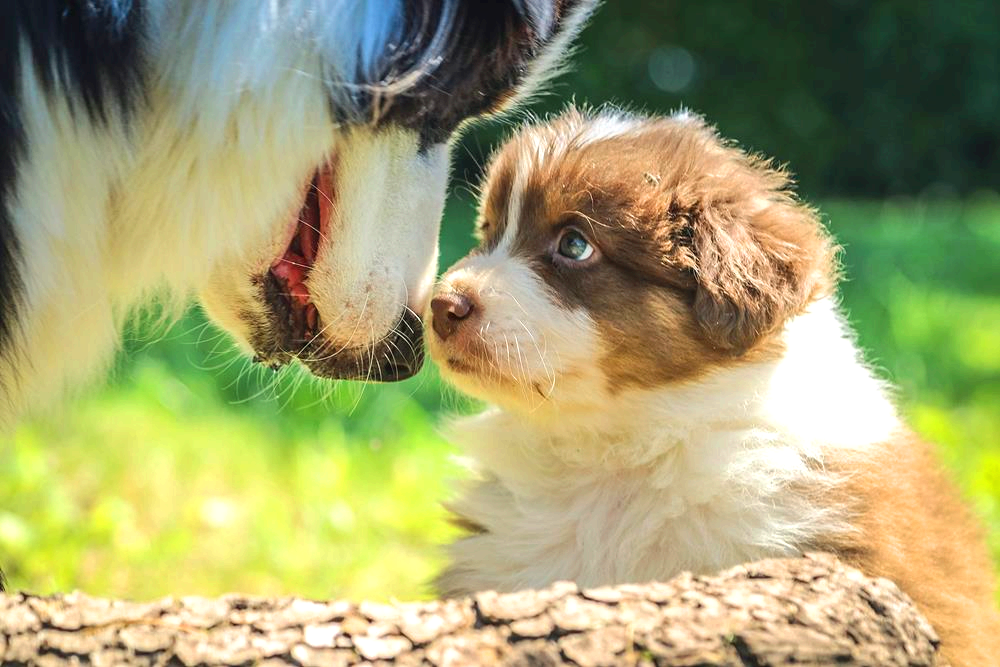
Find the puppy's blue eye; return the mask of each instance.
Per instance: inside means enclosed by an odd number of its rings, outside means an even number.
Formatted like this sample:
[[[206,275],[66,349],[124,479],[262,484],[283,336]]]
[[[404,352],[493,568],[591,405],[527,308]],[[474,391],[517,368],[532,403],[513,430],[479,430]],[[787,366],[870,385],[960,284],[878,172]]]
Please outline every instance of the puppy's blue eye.
[[[561,237],[558,244],[558,250],[559,254],[569,259],[576,261],[583,261],[591,257],[594,252],[594,248],[579,231],[571,229],[565,232]]]

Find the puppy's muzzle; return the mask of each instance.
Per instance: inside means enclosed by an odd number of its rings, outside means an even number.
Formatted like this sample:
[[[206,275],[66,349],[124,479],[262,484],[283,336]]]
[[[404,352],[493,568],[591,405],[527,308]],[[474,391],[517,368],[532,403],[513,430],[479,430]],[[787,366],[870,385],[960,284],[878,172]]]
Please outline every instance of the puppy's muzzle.
[[[442,340],[446,340],[462,326],[469,321],[477,309],[474,303],[467,295],[456,292],[450,292],[435,296],[431,301],[432,321],[432,328]]]

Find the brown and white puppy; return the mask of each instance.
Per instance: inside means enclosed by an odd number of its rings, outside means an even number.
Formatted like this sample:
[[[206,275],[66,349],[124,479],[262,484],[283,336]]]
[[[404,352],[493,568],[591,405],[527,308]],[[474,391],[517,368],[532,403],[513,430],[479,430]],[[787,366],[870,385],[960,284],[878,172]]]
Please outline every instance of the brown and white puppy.
[[[429,348],[449,382],[496,407],[455,424],[453,435],[473,459],[480,475],[452,507],[471,534],[450,547],[451,564],[438,583],[445,594],[542,586],[564,578],[589,586],[669,578],[684,570],[707,572],[758,558],[829,549],[869,574],[890,577],[917,601],[942,636],[944,654],[956,665],[998,665],[1000,628],[995,613],[990,562],[980,532],[926,446],[901,423],[886,386],[864,362],[835,301],[837,248],[812,209],[795,199],[788,174],[726,142],[698,117],[646,118],[612,111],[593,114],[570,110],[551,122],[524,129],[498,152],[487,174],[478,222],[480,246],[445,274],[430,307]]]

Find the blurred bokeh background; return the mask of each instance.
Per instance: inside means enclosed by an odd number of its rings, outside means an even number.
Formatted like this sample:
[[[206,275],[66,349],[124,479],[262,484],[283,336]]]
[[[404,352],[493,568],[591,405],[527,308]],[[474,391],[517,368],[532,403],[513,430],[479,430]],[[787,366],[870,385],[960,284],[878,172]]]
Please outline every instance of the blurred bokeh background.
[[[769,2],[613,0],[599,12],[585,34],[573,69],[532,107],[538,114],[557,109],[569,99],[596,104],[612,101],[658,113],[685,106],[705,114],[726,136],[786,163],[799,177],[803,197],[819,206],[845,248],[844,306],[872,363],[899,387],[898,401],[918,432],[939,443],[944,460],[989,526],[995,556],[1000,557],[1000,132],[1000,6],[993,0]],[[60,411],[34,420],[0,443],[0,560],[13,587],[43,592],[81,588],[93,594],[135,597],[233,591],[405,599],[427,596],[426,583],[441,564],[440,546],[453,535],[438,504],[461,473],[436,426],[450,413],[476,408],[440,385],[432,367],[411,381],[391,386],[329,385],[292,371],[273,376],[234,353],[230,342],[194,310],[168,330],[134,323],[112,379]],[[442,267],[458,258],[471,244],[470,188],[495,141],[509,130],[510,120],[476,127],[455,147],[455,178],[444,225]]]

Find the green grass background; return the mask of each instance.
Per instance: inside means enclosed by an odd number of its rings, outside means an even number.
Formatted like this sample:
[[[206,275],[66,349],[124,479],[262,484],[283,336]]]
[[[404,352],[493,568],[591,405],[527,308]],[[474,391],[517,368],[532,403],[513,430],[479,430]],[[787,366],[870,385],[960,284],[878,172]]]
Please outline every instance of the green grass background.
[[[272,377],[232,352],[230,343],[192,310],[179,324],[151,335],[134,326],[112,379],[61,410],[29,422],[0,444],[0,558],[12,587],[45,593],[80,588],[92,594],[141,598],[170,594],[216,594],[227,592],[409,599],[428,596],[427,582],[442,564],[440,547],[453,535],[439,504],[462,471],[450,459],[456,452],[436,434],[443,416],[474,407],[442,387],[432,366],[412,381],[384,386],[318,384],[297,371]],[[870,360],[899,386],[899,402],[917,430],[941,445],[942,457],[989,526],[994,556],[1000,555],[1000,200],[985,195],[964,200],[826,201],[821,206],[845,249],[844,304]],[[458,258],[470,244],[471,217],[467,204],[456,199],[446,215],[442,266]]]

